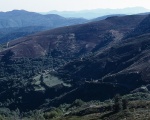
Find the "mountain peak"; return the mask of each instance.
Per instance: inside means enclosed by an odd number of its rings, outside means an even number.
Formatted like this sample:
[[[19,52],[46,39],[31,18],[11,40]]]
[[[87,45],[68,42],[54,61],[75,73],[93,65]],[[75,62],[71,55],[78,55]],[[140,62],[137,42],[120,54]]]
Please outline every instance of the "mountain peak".
[[[25,10],[21,9],[23,10],[14,9],[14,10],[6,12],[3,13],[27,13],[30,12]]]

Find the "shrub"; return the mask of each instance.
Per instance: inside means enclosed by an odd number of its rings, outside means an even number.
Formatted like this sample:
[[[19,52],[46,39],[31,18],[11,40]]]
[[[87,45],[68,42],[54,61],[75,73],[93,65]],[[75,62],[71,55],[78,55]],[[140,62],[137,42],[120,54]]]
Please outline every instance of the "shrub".
[[[59,116],[62,115],[62,111],[60,109],[56,108],[55,108],[49,112],[44,113],[44,118],[47,119],[51,119]]]
[[[0,114],[0,120],[4,120],[4,119]]]
[[[80,99],[76,99],[71,105],[71,107],[75,107],[73,106],[78,107],[79,107],[83,105],[85,103]]]
[[[44,113],[44,117],[45,119],[49,119],[57,117],[57,115],[58,115],[56,111],[50,111],[52,112],[48,112]]]

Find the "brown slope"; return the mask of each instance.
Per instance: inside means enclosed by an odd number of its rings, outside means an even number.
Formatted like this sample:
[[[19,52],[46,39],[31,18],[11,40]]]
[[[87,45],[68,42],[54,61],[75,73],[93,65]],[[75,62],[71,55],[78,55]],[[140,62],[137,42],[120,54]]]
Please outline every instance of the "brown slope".
[[[59,72],[62,77],[79,81],[91,81],[91,80],[109,83],[116,83],[128,88],[129,89],[133,89],[143,84],[149,83],[150,75],[150,69],[149,65],[150,59],[150,34],[144,34],[144,35],[134,38],[126,40],[121,43],[112,46],[104,51],[101,51],[94,55],[86,58],[82,60],[77,60],[70,63],[65,66],[61,69],[59,69]]]
[[[126,36],[126,38],[133,37],[135,37],[143,34],[148,33],[150,32],[150,23],[149,25],[150,21],[150,13],[136,28],[130,33]]]
[[[94,54],[83,59],[74,61],[68,64],[61,69],[59,69],[59,73],[62,75],[66,75],[65,77],[69,79],[80,80],[86,80],[90,81],[91,79],[94,80],[104,82],[113,83],[117,83],[121,85],[133,88],[134,87],[145,83],[150,82],[150,73],[149,75],[150,69],[149,65],[150,61],[150,35],[149,28],[150,30],[150,25],[149,20],[150,22],[150,16],[147,16],[146,18],[141,21],[133,31],[131,31],[131,34],[129,34],[131,38],[121,40],[120,42],[115,42],[115,44],[111,44],[107,47],[104,49],[98,51]],[[131,36],[135,31],[135,36]],[[118,19],[114,21],[116,22]]]
[[[48,31],[42,32],[41,33],[26,37],[15,40],[8,43],[8,48],[1,53],[1,55],[4,51],[8,50],[12,50],[10,51],[14,52],[14,57],[38,57],[43,56],[47,54],[51,51],[55,50],[60,53],[59,56],[66,57],[76,57],[82,54],[85,54],[92,51],[95,47],[97,47],[95,51],[102,47],[106,46],[107,45],[111,42],[116,40],[116,41],[120,40],[123,36],[136,27],[145,17],[144,15],[131,15],[133,16],[115,17],[108,18],[105,20],[84,24],[67,27],[64,27]]]

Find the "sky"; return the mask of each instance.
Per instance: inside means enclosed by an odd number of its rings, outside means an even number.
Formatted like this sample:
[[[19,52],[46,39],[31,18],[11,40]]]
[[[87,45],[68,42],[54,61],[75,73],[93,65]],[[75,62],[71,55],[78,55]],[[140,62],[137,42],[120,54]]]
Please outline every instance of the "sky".
[[[109,8],[114,9],[118,8],[135,7],[143,7],[149,9],[150,9],[150,0],[0,0],[0,11],[10,11],[16,9],[21,10],[21,9],[29,11],[38,12],[47,12],[52,10],[63,11],[74,11],[87,10],[101,8]]]

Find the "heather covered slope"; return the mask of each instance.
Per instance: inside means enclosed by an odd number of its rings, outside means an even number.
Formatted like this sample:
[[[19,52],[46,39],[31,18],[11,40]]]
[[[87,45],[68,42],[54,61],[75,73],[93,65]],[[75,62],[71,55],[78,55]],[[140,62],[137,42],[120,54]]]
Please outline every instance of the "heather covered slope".
[[[150,21],[150,15],[144,19],[131,33],[128,33],[130,34],[126,36],[127,38],[130,37],[135,37],[143,34],[150,33],[150,23],[149,25]]]
[[[146,33],[146,35],[141,36],[123,41],[121,44],[117,44],[112,46],[108,49],[103,51],[100,51],[89,57],[89,56],[81,60],[77,60],[70,63],[63,67],[59,72],[60,72],[65,75],[80,80],[87,78],[86,79],[90,80],[90,79],[94,80],[98,80],[106,82],[124,82],[124,84],[129,84],[128,87],[137,84],[130,84],[128,83],[132,82],[131,83],[135,80],[138,84],[141,80],[149,82],[147,77],[149,76],[149,71],[148,67],[149,63],[149,47],[150,41],[149,39],[150,35]],[[127,79],[127,81],[123,80]],[[139,81],[136,80],[140,79],[139,80]]]
[[[143,82],[149,82],[149,61],[150,39],[150,34],[146,32],[143,32],[145,33],[141,35],[139,32],[139,36],[121,40],[117,43],[109,45],[105,49],[97,51],[93,55],[85,57],[84,59],[77,60],[70,63],[63,67],[61,68],[59,72],[63,75],[65,75],[75,79],[86,79],[91,80],[89,79],[96,80],[106,82],[111,82],[115,83],[115,82],[126,85],[129,88],[133,86],[139,85]],[[149,17],[148,15],[138,26],[145,25],[147,25],[145,29],[147,31],[149,28],[149,21],[146,20],[150,18]],[[144,31],[143,28],[136,27],[134,31],[138,30],[140,31]]]
[[[142,21],[145,17],[144,15],[132,15],[134,16],[115,17],[111,17],[101,21],[88,23],[86,24],[79,25],[66,27],[58,28],[53,30],[47,31],[33,35],[9,42],[9,47],[7,48],[14,52],[14,57],[38,57],[43,56],[50,52],[57,51],[58,54],[59,52],[59,56],[68,57],[72,56],[73,57],[79,57],[79,56],[90,52],[94,52],[103,47],[106,47],[108,44],[117,42],[122,39],[123,36],[135,28],[138,24],[138,23]]]

